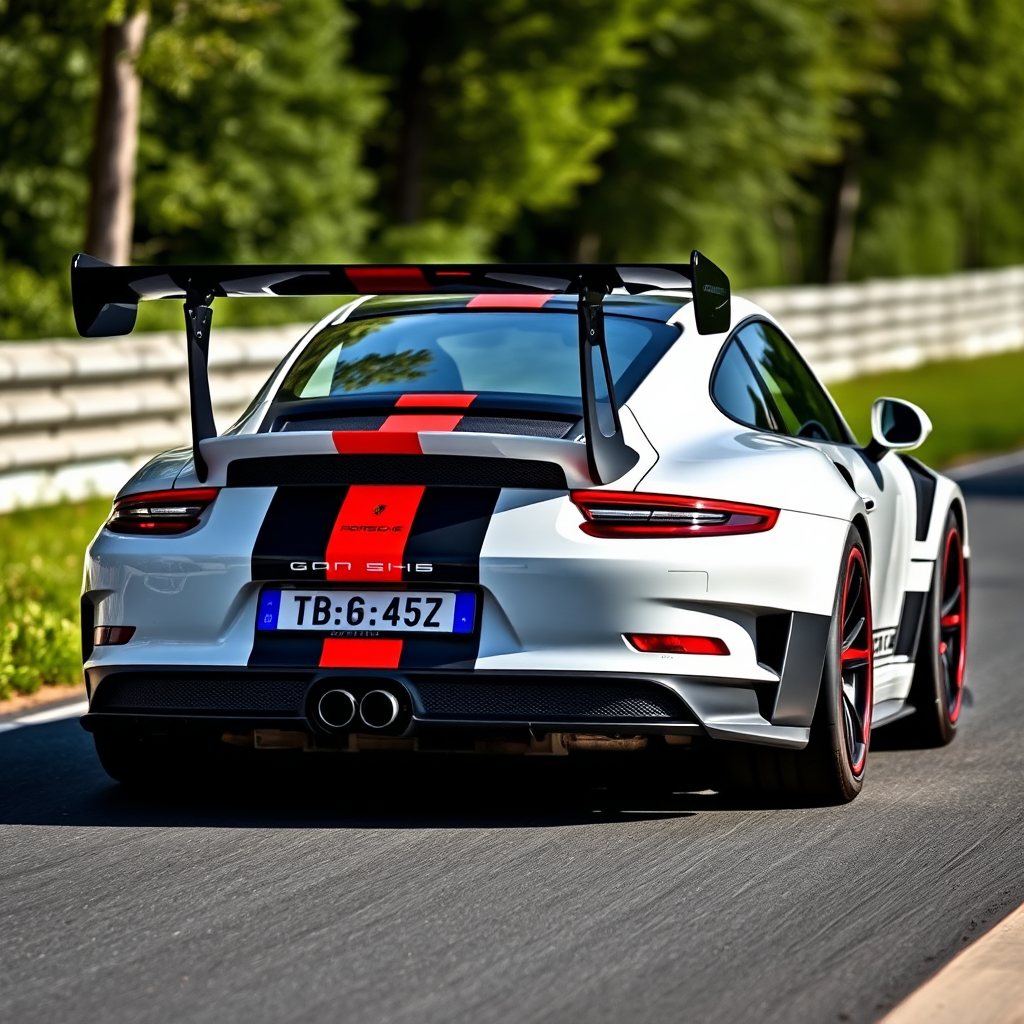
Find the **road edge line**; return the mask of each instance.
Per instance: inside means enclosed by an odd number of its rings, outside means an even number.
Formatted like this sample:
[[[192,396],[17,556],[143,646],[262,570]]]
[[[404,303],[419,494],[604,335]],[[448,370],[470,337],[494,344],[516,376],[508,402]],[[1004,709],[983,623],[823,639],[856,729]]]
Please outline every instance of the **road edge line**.
[[[966,948],[884,1017],[878,1024],[961,1024],[966,1020],[974,1024],[1014,1024],[1024,1019],[1024,905],[1020,905],[988,932]]]

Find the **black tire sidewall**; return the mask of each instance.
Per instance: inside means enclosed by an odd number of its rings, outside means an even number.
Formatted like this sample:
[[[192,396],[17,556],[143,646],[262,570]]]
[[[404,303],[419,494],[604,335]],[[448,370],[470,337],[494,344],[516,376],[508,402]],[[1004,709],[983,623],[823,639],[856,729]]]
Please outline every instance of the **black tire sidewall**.
[[[842,607],[847,568],[852,550],[858,548],[864,560],[867,597],[870,606],[871,594],[867,555],[860,533],[855,527],[850,527],[844,547],[838,575],[836,592],[817,705],[811,731],[810,752],[819,765],[823,784],[832,797],[844,802],[854,799],[862,789],[867,769],[867,757],[860,773],[854,774],[847,745],[842,706],[841,648],[842,642]]]
[[[950,743],[956,735],[957,723],[951,720],[949,701],[939,656],[940,630],[944,564],[946,547],[950,533],[955,530],[963,543],[962,530],[954,513],[951,509],[947,514],[942,532],[939,550],[935,563],[916,654],[910,702],[915,707],[919,737],[930,745],[942,746]],[[966,607],[966,573],[964,581]]]

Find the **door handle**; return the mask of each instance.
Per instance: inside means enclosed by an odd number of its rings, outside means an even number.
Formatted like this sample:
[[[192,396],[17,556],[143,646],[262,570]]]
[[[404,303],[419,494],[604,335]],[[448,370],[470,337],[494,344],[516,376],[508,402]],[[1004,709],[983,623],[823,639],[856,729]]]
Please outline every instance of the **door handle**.
[[[864,503],[865,509],[868,513],[872,512],[875,508],[875,499],[869,496],[861,494],[860,497]]]

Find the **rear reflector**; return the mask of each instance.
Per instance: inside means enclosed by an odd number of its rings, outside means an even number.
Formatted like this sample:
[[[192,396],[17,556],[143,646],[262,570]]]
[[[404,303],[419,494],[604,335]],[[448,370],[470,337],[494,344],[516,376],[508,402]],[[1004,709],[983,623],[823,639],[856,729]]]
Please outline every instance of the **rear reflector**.
[[[701,655],[729,655],[729,649],[723,640],[714,637],[669,634],[625,634],[626,640],[641,652]]]
[[[130,641],[137,628],[133,626],[98,626],[94,628],[93,646],[124,645]]]
[[[571,492],[570,498],[586,518],[580,528],[590,536],[610,538],[629,537],[668,537],[747,534],[770,530],[778,520],[779,509],[717,500],[683,496],[594,490]]]
[[[218,488],[199,488],[195,489],[169,490],[134,494],[115,501],[112,514],[106,525],[107,529],[117,533],[142,535],[151,534],[177,534],[185,532],[199,525],[201,515],[214,501],[218,493]]]

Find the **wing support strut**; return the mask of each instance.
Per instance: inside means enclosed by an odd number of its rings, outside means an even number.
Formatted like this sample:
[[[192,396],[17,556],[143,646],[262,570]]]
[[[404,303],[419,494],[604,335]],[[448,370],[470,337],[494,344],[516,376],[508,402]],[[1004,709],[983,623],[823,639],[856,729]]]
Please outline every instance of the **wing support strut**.
[[[579,276],[578,321],[579,327],[581,391],[583,402],[583,417],[589,469],[592,480],[599,485],[620,478],[639,461],[639,454],[627,445],[623,436],[604,331],[603,300],[605,292],[588,285],[584,274]]]
[[[201,452],[200,441],[218,436],[213,411],[209,377],[209,347],[212,319],[212,304],[214,296],[203,288],[196,288],[189,281],[184,306],[184,312],[187,348],[193,456],[197,476],[201,483],[207,480],[208,468]]]

